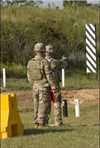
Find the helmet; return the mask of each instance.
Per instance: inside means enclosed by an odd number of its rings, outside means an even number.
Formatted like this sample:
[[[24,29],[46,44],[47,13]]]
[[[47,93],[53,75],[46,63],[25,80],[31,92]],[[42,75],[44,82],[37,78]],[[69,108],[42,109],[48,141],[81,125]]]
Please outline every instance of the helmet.
[[[53,52],[53,47],[51,45],[47,45],[46,48],[46,52],[53,53],[54,51]]]
[[[37,43],[36,45],[35,43],[34,50],[35,51],[43,51],[44,52],[45,51],[44,44],[42,43]]]

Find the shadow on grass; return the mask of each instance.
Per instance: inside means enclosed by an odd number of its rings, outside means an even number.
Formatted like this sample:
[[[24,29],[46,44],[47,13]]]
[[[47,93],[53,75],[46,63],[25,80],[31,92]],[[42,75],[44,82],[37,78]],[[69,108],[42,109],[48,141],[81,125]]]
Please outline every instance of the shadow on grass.
[[[24,131],[24,135],[30,135],[35,134],[33,135],[42,134],[50,133],[54,133],[58,132],[56,133],[60,132],[59,133],[64,132],[68,131],[66,132],[70,131],[69,132],[74,130],[71,128],[62,128],[64,129],[60,128],[59,129],[57,128],[53,129],[55,128],[50,128],[38,129],[32,128],[34,129],[25,129]]]

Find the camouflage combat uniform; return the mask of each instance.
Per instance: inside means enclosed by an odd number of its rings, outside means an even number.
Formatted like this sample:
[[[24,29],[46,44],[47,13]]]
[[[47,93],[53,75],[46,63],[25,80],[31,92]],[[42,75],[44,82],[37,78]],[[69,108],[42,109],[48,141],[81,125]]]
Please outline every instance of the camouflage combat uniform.
[[[46,124],[45,122],[47,118],[47,116],[46,112],[48,109],[50,105],[51,99],[50,93],[51,89],[51,88],[56,90],[57,88],[57,87],[53,79],[52,75],[52,71],[50,70],[50,66],[48,61],[44,58],[39,56],[36,56],[28,62],[27,69],[27,73],[28,79],[31,84],[33,88],[34,107],[34,123],[37,124]],[[34,61],[40,61],[40,71],[36,71],[37,67],[37,64],[36,67]],[[35,75],[35,79],[33,79],[32,74],[32,68],[36,74]],[[37,77],[40,73],[41,77],[42,78],[37,78]],[[34,64],[34,70],[32,67]]]
[[[57,94],[56,96],[55,94],[56,98],[54,104],[54,121],[55,125],[59,125],[62,124],[62,113],[61,106],[62,98],[61,93],[60,84],[59,84],[61,80],[61,69],[66,69],[67,65],[67,63],[62,60],[57,60],[53,58],[47,58],[47,57],[45,58],[49,61],[51,69],[52,69],[53,79],[54,79],[57,86],[58,86],[59,90]],[[49,52],[53,53],[53,51],[52,46],[48,46],[50,45],[46,46],[46,51]],[[52,109],[48,109],[48,118],[49,118],[51,110]],[[50,104],[49,107],[51,107]]]
[[[61,103],[62,99],[60,85],[59,84],[61,80],[61,71],[60,73],[61,67],[61,62],[58,60],[51,58],[50,60],[49,58],[50,66],[52,70],[53,77],[55,80],[56,85],[59,87],[59,92],[56,97],[54,104],[54,123],[57,125],[62,124],[62,118]]]

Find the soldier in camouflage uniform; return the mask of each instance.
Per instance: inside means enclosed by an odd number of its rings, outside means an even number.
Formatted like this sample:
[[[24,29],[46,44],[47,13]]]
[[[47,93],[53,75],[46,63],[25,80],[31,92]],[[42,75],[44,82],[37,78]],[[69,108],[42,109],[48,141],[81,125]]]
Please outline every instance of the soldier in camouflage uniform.
[[[61,94],[60,86],[59,84],[61,80],[61,69],[64,68],[65,70],[68,65],[67,62],[66,62],[63,60],[57,60],[53,58],[53,56],[54,52],[52,47],[53,46],[49,45],[47,46],[46,47],[46,55],[45,53],[46,57],[45,58],[49,61],[50,65],[50,66],[52,70],[53,77],[55,80],[56,85],[59,87],[59,92],[56,96],[55,99],[56,97],[54,104],[54,122],[55,124],[53,125],[57,126],[62,125],[62,118],[61,107],[61,103],[62,99]],[[49,105],[50,108],[48,110],[48,120],[49,118],[51,109],[51,105]]]
[[[52,71],[50,70],[50,66],[48,61],[44,58],[45,49],[43,43],[37,43],[34,48],[35,53],[36,53],[35,57],[31,59],[28,63],[27,68],[27,76],[29,81],[33,88],[33,92],[34,108],[34,119],[35,127],[39,127],[37,126],[43,127],[47,124],[45,123],[47,116],[46,111],[47,111],[51,100],[50,95],[50,93],[51,87],[55,92],[57,95],[57,89],[59,89],[57,85],[55,83],[52,76]]]

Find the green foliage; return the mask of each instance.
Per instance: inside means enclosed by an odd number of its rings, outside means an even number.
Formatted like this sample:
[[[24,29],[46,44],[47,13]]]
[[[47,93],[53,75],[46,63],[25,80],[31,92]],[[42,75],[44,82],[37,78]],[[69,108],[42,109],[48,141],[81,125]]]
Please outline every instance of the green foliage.
[[[74,6],[72,7],[81,6],[86,6],[87,4],[87,0],[63,0],[63,5],[64,7],[69,6]]]
[[[23,65],[18,65],[14,63],[10,64],[11,63],[7,63],[5,64],[0,64],[1,69],[0,70],[0,77],[2,77],[2,69],[5,68],[6,69],[6,73],[8,79],[10,77],[19,78],[26,78],[27,76],[26,71],[26,67],[22,66]]]
[[[33,50],[34,48],[34,44],[38,42],[44,42],[46,46],[49,43],[53,44],[55,50],[56,56],[54,57],[59,58],[61,58],[63,54],[68,55],[72,52],[76,53],[78,51],[85,51],[85,24],[90,23],[96,23],[97,25],[97,42],[99,42],[99,38],[98,40],[99,34],[99,26],[98,17],[99,19],[98,11],[98,7],[82,7],[78,6],[77,9],[73,9],[73,7],[66,6],[66,8],[64,9],[47,9],[32,7],[25,6],[23,7],[5,7],[1,9],[1,48],[2,46],[1,55],[1,62],[5,63],[7,62],[19,64],[26,65],[29,59],[33,56],[34,56]]]
[[[72,69],[72,71],[71,69],[67,70],[66,74],[65,87],[65,88],[70,89],[78,89],[76,90],[80,89],[93,88],[99,88],[99,82],[97,78],[96,80],[96,74],[90,74],[90,77],[88,77],[88,76],[85,71],[86,70],[81,69],[77,69],[76,71],[76,69]],[[99,76],[98,77],[99,79]]]
[[[27,90],[31,88],[31,87],[27,79],[28,78],[19,78],[21,79],[15,78],[10,78],[8,79],[7,80],[7,90],[15,91],[16,90]]]
[[[10,90],[26,90],[31,88],[31,87],[28,81],[27,77],[26,68],[21,66],[20,64],[19,66],[15,64],[9,65],[8,63],[5,67],[5,65],[1,65],[1,69],[0,74],[1,78],[0,80],[1,86],[3,86],[2,83],[2,68],[6,68],[7,76],[7,88],[8,92]],[[81,69],[77,70],[79,69],[68,69],[66,72],[65,89],[67,88],[68,89],[80,89],[85,88],[83,89],[90,88],[98,88],[99,86],[99,82],[96,78],[96,75],[95,74],[91,74],[89,80],[86,74],[85,70]],[[62,83],[60,84],[61,86],[62,88]]]
[[[42,0],[10,0],[4,1],[6,0],[1,0],[1,6],[4,7],[16,7],[27,6],[38,7],[43,3]]]

